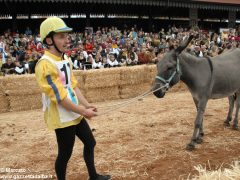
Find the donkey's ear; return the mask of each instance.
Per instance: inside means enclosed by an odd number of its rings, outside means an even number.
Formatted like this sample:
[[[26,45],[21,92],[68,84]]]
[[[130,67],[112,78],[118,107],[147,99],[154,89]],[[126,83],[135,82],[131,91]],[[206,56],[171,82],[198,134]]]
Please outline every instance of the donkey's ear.
[[[175,51],[177,54],[180,54],[188,45],[194,37],[194,35],[190,35],[189,38],[184,41],[181,41],[183,42],[179,45],[180,46],[176,48]]]

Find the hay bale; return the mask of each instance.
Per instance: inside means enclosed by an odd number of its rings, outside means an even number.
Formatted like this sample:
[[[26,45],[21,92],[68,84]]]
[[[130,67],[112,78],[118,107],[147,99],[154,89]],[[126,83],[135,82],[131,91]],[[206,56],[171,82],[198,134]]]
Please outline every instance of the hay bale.
[[[146,82],[153,83],[157,74],[157,68],[155,64],[153,65],[147,65],[146,68],[146,73],[147,71],[146,76]]]
[[[37,88],[38,86],[34,75],[32,74],[28,74],[24,75],[20,75],[22,76],[17,75],[13,75],[9,76],[1,77],[0,82],[1,82],[0,85],[4,91],[9,90],[23,89],[27,89],[31,90],[31,88]]]
[[[84,89],[84,87],[86,76],[87,71],[78,70],[74,70],[73,73],[75,77],[78,82],[78,86],[80,89]]]
[[[8,112],[9,108],[9,102],[6,95],[0,92],[0,113]]]
[[[15,90],[17,89],[11,90],[6,90],[5,93],[7,96],[19,96],[32,95],[41,94],[41,91],[39,87],[36,87],[32,88],[28,88],[22,89],[18,90],[20,89]]]
[[[123,85],[136,84],[142,83],[148,81],[147,77],[148,72],[147,68],[146,70],[147,65],[141,65],[137,66],[127,67],[122,67],[121,70],[121,74],[120,81],[119,85]]]
[[[86,99],[90,102],[100,102],[104,101],[111,100],[119,99],[119,91],[118,86],[114,86],[112,87],[104,87],[89,89],[85,91],[85,95]]]
[[[120,69],[122,68],[112,68],[110,69],[101,69],[91,70],[87,71],[86,75],[84,88],[87,90],[87,89],[98,88],[111,87],[116,86],[119,84],[120,78]]]
[[[33,94],[31,95],[27,95],[23,96],[19,95],[15,96],[16,95],[9,96],[10,107],[10,111],[20,111],[25,110],[40,109],[42,107],[41,94]]]
[[[120,91],[119,89],[120,93],[119,91],[120,94],[120,98],[124,98],[122,99],[128,98],[132,98],[138,96],[151,89],[151,84],[149,83],[141,83],[143,84],[128,85],[124,85],[120,86]]]

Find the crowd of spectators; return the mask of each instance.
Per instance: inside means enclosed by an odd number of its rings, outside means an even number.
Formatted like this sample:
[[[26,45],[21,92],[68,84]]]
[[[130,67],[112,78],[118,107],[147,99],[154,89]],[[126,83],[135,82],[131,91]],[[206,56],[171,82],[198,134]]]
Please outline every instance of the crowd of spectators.
[[[67,53],[73,64],[73,68],[77,70],[84,70],[106,68],[125,66],[130,66],[142,64],[156,63],[161,60],[165,53],[170,50],[177,47],[181,41],[188,37],[190,33],[197,33],[199,34],[198,38],[192,41],[187,49],[188,52],[198,57],[215,56],[223,52],[228,49],[239,47],[240,41],[240,27],[233,29],[226,29],[221,32],[216,33],[199,29],[197,26],[190,29],[172,26],[167,29],[162,29],[158,32],[145,32],[135,26],[129,29],[120,30],[116,27],[99,27],[94,31],[91,29],[87,29],[83,32],[75,32],[68,34],[71,42],[71,48]],[[26,28],[26,32],[21,34],[7,30],[4,34],[0,36],[0,66],[2,75],[9,74],[17,74],[34,73],[34,68],[37,62],[41,57],[44,51],[44,47],[41,41],[39,34],[33,34],[30,28]]]

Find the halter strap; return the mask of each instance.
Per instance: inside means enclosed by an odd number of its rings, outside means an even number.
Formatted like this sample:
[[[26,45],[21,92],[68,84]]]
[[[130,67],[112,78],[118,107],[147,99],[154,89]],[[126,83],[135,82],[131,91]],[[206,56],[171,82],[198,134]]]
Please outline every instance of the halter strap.
[[[177,57],[177,62],[176,69],[172,74],[168,80],[167,78],[167,80],[160,76],[156,76],[156,80],[157,79],[161,81],[165,84],[167,88],[169,88],[169,84],[174,77],[175,75],[180,73],[181,75],[180,66],[179,60]]]

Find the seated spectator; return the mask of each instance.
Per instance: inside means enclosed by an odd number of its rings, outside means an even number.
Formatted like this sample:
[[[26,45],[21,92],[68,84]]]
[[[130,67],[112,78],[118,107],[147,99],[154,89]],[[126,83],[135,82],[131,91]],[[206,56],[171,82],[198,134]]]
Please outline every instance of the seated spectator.
[[[108,57],[104,56],[102,58],[102,66],[105,68],[109,68],[110,67],[108,63],[107,58]]]
[[[82,44],[79,44],[78,49],[78,54],[84,53],[83,54],[85,59],[87,59],[88,55],[86,51],[85,52],[84,48]]]
[[[95,62],[93,64],[93,69],[97,69],[104,68],[104,66],[102,64],[102,58],[100,54],[101,53],[97,53],[97,54],[95,58]]]
[[[94,46],[92,49],[92,50],[91,54],[94,59],[95,59],[97,52],[97,48]]]
[[[117,60],[121,66],[125,66],[127,62],[127,57],[128,59],[127,54],[127,50],[126,49],[122,49],[119,53],[118,58],[117,56]]]
[[[35,52],[31,54],[28,61],[29,71],[30,74],[35,73],[35,67],[37,63],[39,58],[38,57],[37,53]]]
[[[3,65],[2,54],[1,52],[0,55],[0,70],[2,66]],[[3,72],[0,72],[0,75],[3,75]]]
[[[42,42],[38,42],[36,45],[36,51],[42,53],[43,53],[44,50]]]
[[[74,62],[77,58],[77,54],[73,49],[70,54],[70,57],[69,57],[71,60],[74,65]]]
[[[82,51],[77,57],[78,58],[74,61],[73,68],[75,69],[79,69],[83,70],[84,66],[85,63],[86,65],[86,57],[85,59],[84,55]]]
[[[28,35],[32,35],[32,30],[28,27],[26,27],[25,34]]]
[[[21,62],[24,61],[25,54],[26,52],[25,53],[25,48],[23,46],[19,46],[19,47],[16,53],[16,60]]]
[[[87,59],[86,63],[84,65],[84,70],[86,70],[93,69],[93,64],[95,63],[93,58],[91,54],[90,54]]]
[[[7,57],[6,63],[3,64],[1,68],[1,72],[2,71],[4,75],[7,74],[14,74],[15,72],[15,65],[13,61],[11,56]]]
[[[150,63],[150,60],[148,55],[146,54],[150,52],[147,52],[146,44],[144,43],[143,43],[140,48],[140,52],[138,54],[138,58],[139,64],[145,64]]]
[[[116,67],[120,66],[117,60],[118,59],[116,59],[114,54],[110,54],[109,57],[108,61],[109,67]]]
[[[135,47],[132,47],[130,51],[131,52],[128,52],[127,62],[126,60],[127,65],[137,65],[138,63],[138,57],[136,53],[135,52]]]
[[[157,59],[156,57],[155,50],[152,46],[151,48],[150,46],[149,51],[145,52],[148,54],[146,54],[146,58],[150,60],[148,61],[151,63],[156,63]]]
[[[162,60],[165,54],[165,48],[160,48],[162,49],[159,49],[157,56],[157,58],[156,63]]]
[[[105,49],[102,45],[103,50],[102,48],[101,54],[102,58],[104,56],[106,56],[108,60],[109,58],[109,57],[111,49],[111,45],[109,46],[108,44]]]
[[[85,46],[84,46],[87,53],[87,54],[91,54],[92,52],[93,47],[92,43],[88,40],[86,40]]]
[[[21,65],[20,61],[15,61],[15,67],[14,71],[15,69],[15,74],[22,75],[20,74],[25,74],[26,72],[26,70],[24,66],[22,65]]]

